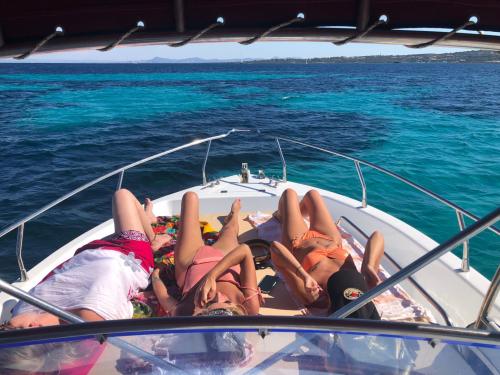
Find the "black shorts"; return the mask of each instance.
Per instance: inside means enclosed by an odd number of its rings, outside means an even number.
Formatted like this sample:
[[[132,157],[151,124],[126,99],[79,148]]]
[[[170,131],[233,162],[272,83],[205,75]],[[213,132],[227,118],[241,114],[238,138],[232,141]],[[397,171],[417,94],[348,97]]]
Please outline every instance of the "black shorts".
[[[355,300],[368,290],[366,282],[362,274],[355,270],[351,269],[341,269],[329,278],[327,284],[327,290],[331,303],[331,313],[335,312],[352,301]],[[350,314],[347,318],[369,319],[380,320],[380,317],[373,303],[369,301],[369,303],[360,308],[356,311]]]

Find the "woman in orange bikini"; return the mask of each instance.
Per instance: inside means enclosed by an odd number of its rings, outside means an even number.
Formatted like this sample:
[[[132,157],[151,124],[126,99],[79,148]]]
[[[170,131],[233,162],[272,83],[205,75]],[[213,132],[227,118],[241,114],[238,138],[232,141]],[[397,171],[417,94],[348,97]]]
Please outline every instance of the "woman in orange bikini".
[[[384,252],[384,243],[382,235],[378,232],[373,233],[367,243],[361,270],[361,274],[357,271],[352,258],[347,251],[342,248],[342,240],[341,235],[330,214],[320,194],[314,190],[309,191],[300,202],[296,192],[291,189],[286,189],[280,198],[278,211],[275,216],[280,221],[282,228],[282,244],[278,242],[273,242],[271,255],[273,263],[281,273],[291,290],[306,307],[318,309],[322,313],[331,313],[356,298],[368,289],[378,284],[379,280],[377,275],[381,258]],[[349,317],[368,318],[377,319],[378,315],[373,304],[369,304],[354,313]],[[310,222],[309,229],[304,220],[308,217]]]
[[[238,244],[238,216],[241,204],[239,198],[234,202],[216,243],[212,246],[205,246],[201,234],[199,220],[199,205],[198,196],[193,192],[188,192],[183,195],[181,210],[179,233],[174,253],[175,263],[175,274],[177,283],[182,292],[182,297],[180,301],[168,295],[167,289],[159,277],[159,270],[155,270],[152,277],[153,287],[163,309],[173,316],[198,315],[255,315],[259,312],[261,297],[257,287],[256,274],[252,255],[249,246]]]

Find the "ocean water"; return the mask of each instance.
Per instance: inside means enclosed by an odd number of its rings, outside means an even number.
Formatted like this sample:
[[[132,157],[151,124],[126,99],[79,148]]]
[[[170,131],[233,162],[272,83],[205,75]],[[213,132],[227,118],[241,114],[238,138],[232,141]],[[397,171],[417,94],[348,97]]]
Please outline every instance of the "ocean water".
[[[69,64],[0,64],[0,229],[73,189],[122,165],[195,139],[222,133],[233,127],[252,129],[250,133],[236,135],[213,144],[207,168],[209,178],[237,173],[243,160],[249,162],[252,170],[263,168],[268,175],[280,176],[281,163],[271,135],[283,135],[368,160],[400,174],[428,188],[477,215],[485,215],[500,204],[500,64],[376,64],[288,65],[205,64],[201,65]],[[25,264],[30,268],[64,243],[110,217],[110,198],[117,181],[114,177],[72,198],[26,225],[24,247]],[[368,202],[407,222],[439,242],[459,231],[455,212],[407,186],[368,168],[363,168],[368,188]],[[141,198],[148,196],[154,198],[200,183],[205,146],[198,146],[143,165],[126,173],[123,183]],[[283,142],[290,179],[335,191],[359,199],[361,191],[353,163]],[[471,241],[471,262],[484,276],[491,277],[500,261],[499,240],[493,233],[486,231]],[[15,231],[0,240],[0,277],[12,281],[18,276],[15,254]]]

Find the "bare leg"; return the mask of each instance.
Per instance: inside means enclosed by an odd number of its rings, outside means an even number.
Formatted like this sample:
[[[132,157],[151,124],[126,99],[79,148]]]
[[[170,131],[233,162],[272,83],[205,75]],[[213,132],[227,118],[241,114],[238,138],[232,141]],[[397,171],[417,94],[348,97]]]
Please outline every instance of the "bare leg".
[[[231,210],[227,217],[226,216],[226,221],[222,229],[221,229],[219,237],[217,241],[213,246],[221,250],[225,253],[228,253],[239,245],[238,239],[239,229],[239,222],[238,224],[239,216],[239,212],[241,208],[241,204],[240,199],[236,199],[231,206]]]
[[[301,237],[308,229],[301,213],[297,193],[292,189],[286,189],[282,194],[279,203],[279,214],[282,230],[282,242],[287,248],[292,249],[292,242],[293,240]]]
[[[317,190],[311,190],[305,195],[300,204],[301,211],[304,216],[309,216],[310,220],[310,229],[311,229],[333,238],[337,245],[340,245],[342,240],[340,233],[323,200],[323,199]]]
[[[378,231],[374,231],[370,237],[365,247],[365,251],[362,264],[361,270],[367,282],[369,289],[375,287],[380,281],[378,275],[381,259],[384,254],[384,236]]]
[[[144,233],[150,241],[152,246],[153,250],[158,250],[163,245],[170,240],[170,236],[155,236],[151,224],[151,220],[148,216],[140,203],[132,193],[125,189],[121,189],[116,191],[113,198],[113,215],[115,227],[115,233],[119,233],[123,231],[132,230],[138,231]]]
[[[199,219],[199,200],[197,194],[193,192],[186,192],[182,199],[181,211],[178,236],[174,253],[175,265],[175,272],[177,283],[180,287],[184,285],[185,274],[193,259],[197,251],[204,243],[201,234]]]

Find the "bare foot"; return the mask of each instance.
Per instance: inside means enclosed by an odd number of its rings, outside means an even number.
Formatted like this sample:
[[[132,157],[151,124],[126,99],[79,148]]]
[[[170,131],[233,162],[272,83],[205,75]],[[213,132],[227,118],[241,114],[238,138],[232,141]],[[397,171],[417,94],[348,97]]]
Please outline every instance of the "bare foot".
[[[231,220],[233,216],[238,215],[241,209],[241,201],[238,197],[237,199],[235,199],[231,206],[231,210],[230,212],[226,217],[224,221],[225,225],[226,224]]]
[[[151,243],[152,251],[156,251],[167,245],[171,242],[172,238],[170,235],[166,234],[156,234],[155,237]]]
[[[157,219],[153,212],[153,203],[149,198],[145,198],[144,208],[145,210],[146,215],[152,224],[153,224],[157,223]]]

